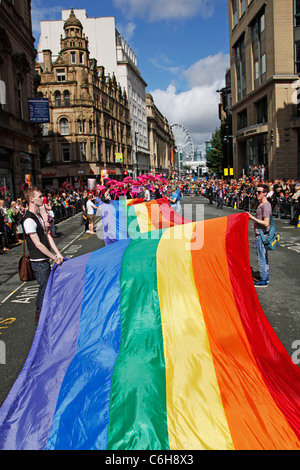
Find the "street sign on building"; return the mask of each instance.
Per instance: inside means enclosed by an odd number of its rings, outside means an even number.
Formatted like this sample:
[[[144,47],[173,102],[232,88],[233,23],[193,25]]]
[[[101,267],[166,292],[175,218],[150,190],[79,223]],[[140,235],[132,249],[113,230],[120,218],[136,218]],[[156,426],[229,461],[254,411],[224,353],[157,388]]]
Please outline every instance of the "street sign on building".
[[[30,122],[35,123],[46,123],[50,122],[49,111],[49,103],[48,99],[43,98],[41,99],[28,99],[29,112]]]

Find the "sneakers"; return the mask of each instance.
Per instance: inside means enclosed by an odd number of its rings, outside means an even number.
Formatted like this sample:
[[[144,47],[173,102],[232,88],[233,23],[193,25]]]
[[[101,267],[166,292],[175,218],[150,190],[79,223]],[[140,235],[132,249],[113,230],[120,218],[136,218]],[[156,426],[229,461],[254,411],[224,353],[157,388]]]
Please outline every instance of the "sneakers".
[[[267,287],[268,285],[268,281],[266,280],[262,280],[254,282],[254,286],[257,287]]]

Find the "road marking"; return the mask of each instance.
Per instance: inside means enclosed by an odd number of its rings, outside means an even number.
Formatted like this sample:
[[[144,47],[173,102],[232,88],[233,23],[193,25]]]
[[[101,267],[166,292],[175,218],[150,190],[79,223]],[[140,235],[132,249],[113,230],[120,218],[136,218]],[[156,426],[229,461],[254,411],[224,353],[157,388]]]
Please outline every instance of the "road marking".
[[[17,303],[28,304],[33,300],[35,299],[39,289],[40,288],[36,285],[32,285],[34,286],[29,286],[25,287],[21,293],[16,298],[16,299],[11,301],[11,303]]]
[[[25,282],[21,284],[18,288],[13,291],[2,301],[1,301],[0,305],[3,304],[15,293],[23,286],[26,284]]]
[[[8,300],[25,285],[26,285],[26,282],[23,282],[20,286],[7,295],[7,297],[0,302],[0,305],[2,305],[8,301],[6,300]],[[84,231],[83,231],[72,240],[64,247],[61,250],[60,248],[60,252],[64,252],[66,250],[80,237],[86,232]],[[10,302],[21,303],[29,303],[25,301],[26,299],[27,298],[25,296],[22,302],[22,298],[23,296],[22,294],[19,296],[17,296],[17,299],[19,299],[19,301],[12,301]],[[27,297],[31,297],[31,295],[27,296]]]
[[[0,318],[0,331],[1,329],[7,329],[9,325],[15,322],[16,320],[16,318],[7,318],[3,320],[4,319]],[[1,334],[1,330],[0,332],[0,336]]]

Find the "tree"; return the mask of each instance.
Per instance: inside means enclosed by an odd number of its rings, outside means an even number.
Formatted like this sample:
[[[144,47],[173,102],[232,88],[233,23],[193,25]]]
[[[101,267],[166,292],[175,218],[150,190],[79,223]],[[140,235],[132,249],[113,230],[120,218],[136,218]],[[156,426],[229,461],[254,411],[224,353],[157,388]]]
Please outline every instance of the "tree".
[[[210,170],[216,173],[223,174],[224,168],[231,167],[232,165],[232,142],[231,138],[232,130],[232,116],[230,115],[221,122],[220,128],[217,128],[213,134],[210,143],[210,148],[206,149],[206,153],[207,165]]]
[[[215,173],[223,173],[224,160],[223,141],[221,131],[220,129],[216,128],[215,132],[212,135],[210,142],[211,146],[206,151],[206,159],[208,168]]]

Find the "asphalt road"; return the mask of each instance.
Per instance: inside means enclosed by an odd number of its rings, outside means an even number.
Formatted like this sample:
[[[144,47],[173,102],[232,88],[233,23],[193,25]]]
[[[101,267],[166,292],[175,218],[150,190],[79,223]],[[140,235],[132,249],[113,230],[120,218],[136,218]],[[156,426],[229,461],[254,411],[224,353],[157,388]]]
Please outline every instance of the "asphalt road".
[[[0,255],[0,406],[6,397],[22,368],[31,347],[36,328],[34,322],[35,300],[37,292],[37,282],[24,283],[20,282],[17,271],[18,261],[22,253],[22,244],[11,249],[8,253]],[[288,220],[275,220],[276,224],[282,235],[282,242],[275,252],[270,254],[270,285],[265,289],[256,289],[259,299],[266,316],[291,357],[297,350],[295,341],[300,341],[300,310],[298,297],[300,273],[300,230],[290,225]],[[104,246],[103,240],[94,235],[86,234],[80,224],[81,215],[79,214],[57,225],[56,243],[63,255],[68,258],[79,256],[98,249]],[[221,211],[215,204],[211,207],[206,199],[199,197],[191,198],[185,197],[182,204],[182,215],[189,220],[208,219],[228,215],[236,211],[225,207]],[[249,225],[249,256],[251,266],[257,271],[257,264],[252,221]]]

